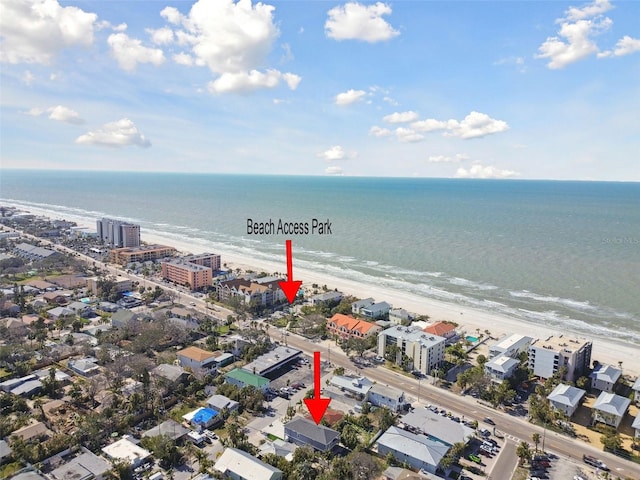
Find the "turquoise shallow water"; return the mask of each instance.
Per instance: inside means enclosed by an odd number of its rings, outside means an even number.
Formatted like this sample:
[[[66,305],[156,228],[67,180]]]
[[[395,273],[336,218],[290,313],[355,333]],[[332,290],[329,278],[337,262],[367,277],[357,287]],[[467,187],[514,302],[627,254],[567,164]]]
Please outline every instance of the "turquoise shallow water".
[[[297,264],[304,267],[351,279],[370,281],[421,295],[472,306],[591,335],[601,335],[640,344],[640,184],[636,183],[319,177],[152,173],[70,172],[1,170],[0,174],[0,201],[28,208],[49,208],[66,218],[112,216],[140,223],[144,231],[159,233],[174,239],[188,237],[198,248],[268,259],[282,255],[285,238],[295,239]],[[284,220],[292,222],[331,221],[331,235],[247,236],[247,218],[261,222]]]

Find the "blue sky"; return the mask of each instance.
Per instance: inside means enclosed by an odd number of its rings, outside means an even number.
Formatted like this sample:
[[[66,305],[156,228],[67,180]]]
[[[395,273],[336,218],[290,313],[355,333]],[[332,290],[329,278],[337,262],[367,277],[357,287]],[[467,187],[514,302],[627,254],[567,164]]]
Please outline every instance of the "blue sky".
[[[292,174],[603,180],[640,180],[640,2],[478,1],[434,1],[358,2],[293,1],[257,3],[245,0],[63,2],[2,0],[0,4],[1,118],[1,163],[3,168],[32,168]]]

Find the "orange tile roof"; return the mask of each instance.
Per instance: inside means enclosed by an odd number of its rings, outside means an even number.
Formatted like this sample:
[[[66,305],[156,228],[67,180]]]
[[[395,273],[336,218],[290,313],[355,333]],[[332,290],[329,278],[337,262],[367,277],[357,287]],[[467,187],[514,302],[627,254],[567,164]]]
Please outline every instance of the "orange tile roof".
[[[215,353],[196,347],[191,346],[177,352],[177,354],[188,358],[195,361],[200,362],[216,356]]]
[[[423,331],[439,336],[443,336],[452,331],[455,330],[455,326],[449,323],[439,321],[431,325],[424,328]]]
[[[336,324],[336,328],[344,328],[350,331],[360,331],[363,335],[377,325],[363,320],[359,320],[349,316],[342,314],[335,314],[329,321]]]

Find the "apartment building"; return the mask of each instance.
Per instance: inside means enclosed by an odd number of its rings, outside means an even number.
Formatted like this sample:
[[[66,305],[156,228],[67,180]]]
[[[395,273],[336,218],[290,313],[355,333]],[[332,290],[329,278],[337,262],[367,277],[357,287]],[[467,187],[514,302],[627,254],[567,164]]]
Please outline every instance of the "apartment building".
[[[489,358],[492,359],[502,355],[513,358],[517,358],[519,354],[528,350],[533,338],[515,333],[510,335],[509,335],[502,338],[496,343],[489,347]]]
[[[544,340],[538,340],[531,344],[529,348],[529,367],[533,372],[534,375],[547,380],[563,367],[567,369],[563,380],[570,382],[574,382],[581,376],[585,375],[589,370],[591,360],[592,342],[583,340],[569,338],[561,336],[558,337],[552,336]]]
[[[382,329],[380,326],[373,323],[358,319],[342,314],[334,314],[327,322],[327,328],[330,334],[343,339],[344,340],[352,338],[365,338],[378,332]]]
[[[401,363],[403,354],[410,358],[413,369],[427,375],[440,366],[444,359],[446,340],[444,337],[429,334],[416,327],[393,326],[379,333],[378,338],[378,355],[383,357],[393,345],[397,347],[397,353],[396,362]]]
[[[255,280],[242,278],[225,281],[220,281],[216,286],[216,291],[218,295],[218,299],[223,302],[227,302],[233,298],[238,298],[246,305],[258,305],[269,306],[275,304],[282,303],[285,297],[279,285],[278,281],[271,281],[260,284]]]
[[[104,243],[117,248],[128,247],[137,247],[141,245],[140,238],[140,226],[135,224],[114,219],[108,218],[102,218],[96,222],[98,238]]]
[[[199,290],[212,285],[212,278],[213,272],[211,268],[206,266],[194,264],[180,259],[168,261],[162,261],[162,277],[166,280],[173,282],[180,285],[187,286],[192,290]]]
[[[175,255],[176,251],[174,247],[159,245],[144,245],[144,246],[116,248],[109,251],[109,262],[125,266],[133,262],[141,263],[149,261],[154,261]]]

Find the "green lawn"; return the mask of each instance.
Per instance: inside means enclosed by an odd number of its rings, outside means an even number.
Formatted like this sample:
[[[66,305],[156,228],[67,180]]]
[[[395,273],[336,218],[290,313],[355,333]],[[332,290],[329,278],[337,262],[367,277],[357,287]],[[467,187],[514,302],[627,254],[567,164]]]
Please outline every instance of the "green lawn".
[[[282,440],[282,439],[274,435],[269,433],[269,434],[265,435],[268,436],[266,437],[273,441],[278,440]]]
[[[22,468],[22,465],[18,462],[13,462],[0,467],[0,479],[8,478],[14,474]]]

